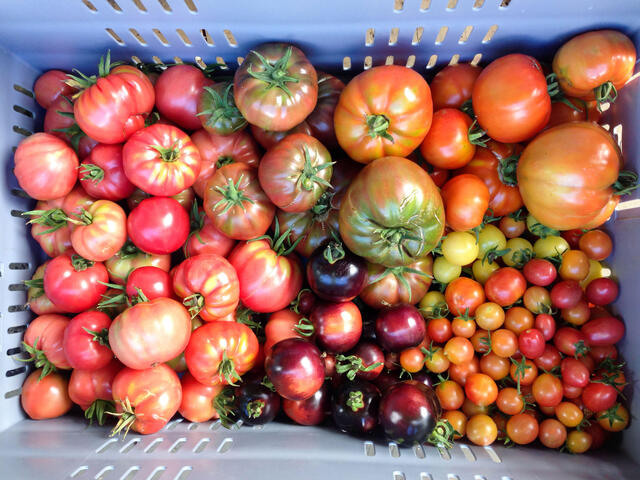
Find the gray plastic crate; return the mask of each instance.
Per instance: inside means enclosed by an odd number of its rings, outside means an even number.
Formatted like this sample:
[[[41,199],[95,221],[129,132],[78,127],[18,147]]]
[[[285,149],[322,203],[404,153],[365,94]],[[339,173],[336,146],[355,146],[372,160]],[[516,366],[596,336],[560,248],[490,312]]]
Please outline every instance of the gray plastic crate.
[[[0,293],[0,478],[85,479],[144,479],[267,478],[421,480],[639,479],[640,427],[633,421],[619,450],[574,457],[547,450],[457,445],[449,452],[429,446],[399,449],[393,444],[352,438],[329,429],[278,424],[227,431],[217,423],[193,424],[176,419],[158,434],[147,436],[131,434],[123,441],[108,438],[106,428],[88,428],[80,418],[68,418],[36,422],[25,419],[19,403],[19,391],[27,370],[14,358],[31,313],[24,310],[25,294],[21,284],[41,261],[43,255],[30,240],[19,213],[32,206],[19,189],[12,173],[12,151],[22,138],[41,127],[43,114],[29,92],[38,73],[50,68],[78,68],[91,73],[100,54],[109,49],[118,60],[223,62],[233,69],[251,47],[268,40],[287,40],[299,44],[317,66],[336,72],[359,73],[363,68],[386,63],[406,64],[425,74],[452,61],[486,62],[506,52],[521,51],[549,61],[556,47],[574,33],[607,26],[625,31],[640,48],[640,1],[634,0],[601,1],[597,0],[323,0],[236,1],[190,0],[5,0],[0,6],[0,150],[4,167],[0,172],[0,226]],[[608,228],[615,238],[615,251],[610,263],[621,283],[622,295],[614,307],[626,318],[627,334],[622,343],[622,352],[630,367],[628,396],[633,397],[638,385],[634,372],[640,370],[640,325],[637,314],[640,212],[637,194],[623,201]],[[637,131],[640,121],[640,88],[635,80],[623,89],[617,102],[606,112],[605,121],[622,146],[628,166],[640,171],[640,149]],[[632,416],[640,415],[639,401],[632,402]]]

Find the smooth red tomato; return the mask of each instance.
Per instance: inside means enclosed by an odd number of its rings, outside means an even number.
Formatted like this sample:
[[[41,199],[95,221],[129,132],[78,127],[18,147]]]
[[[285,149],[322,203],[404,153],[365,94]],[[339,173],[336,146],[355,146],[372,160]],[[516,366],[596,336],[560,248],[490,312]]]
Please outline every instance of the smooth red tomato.
[[[518,337],[520,351],[526,358],[533,359],[540,357],[544,353],[545,345],[545,340],[541,331],[535,328],[524,330]]]
[[[116,357],[128,368],[142,369],[148,368],[158,363],[166,362],[177,356],[185,349],[191,334],[191,318],[185,307],[173,299],[161,297],[147,302],[138,303],[128,308],[114,319],[109,330],[109,344]]]
[[[216,254],[226,258],[235,245],[236,241],[226,236],[215,227],[209,217],[205,214],[203,209],[194,203],[191,213],[190,234],[183,247],[183,252],[186,258],[201,254]]]
[[[550,295],[551,300],[554,307],[563,309],[575,307],[579,303],[583,296],[583,291],[579,283],[574,280],[564,280],[566,281],[561,281],[555,284],[551,290]]]
[[[105,367],[113,357],[113,353],[108,345],[108,330],[111,324],[111,318],[104,313],[97,311],[88,311],[75,316],[68,324],[64,332],[64,338],[63,342],[64,352],[70,366],[75,369],[88,370],[96,370]]]
[[[500,142],[520,142],[531,138],[547,124],[551,110],[551,101],[548,93],[546,80],[539,62],[532,57],[520,54],[511,54],[498,58],[485,67],[475,82],[472,94],[473,108],[480,126],[487,132],[490,137]]]
[[[36,420],[41,420],[59,417],[67,413],[73,405],[68,393],[68,381],[63,375],[54,372],[41,379],[42,370],[40,369],[32,372],[27,378],[22,386],[21,395],[21,403],[22,407],[30,418]]]
[[[195,198],[195,194],[192,188],[188,188],[170,197],[178,202],[184,209],[188,211],[192,208]],[[132,210],[140,204],[145,199],[152,197],[151,195],[138,188],[137,187],[133,194],[126,199],[129,210]]]
[[[511,305],[521,298],[524,294],[526,289],[526,281],[521,272],[511,267],[504,267],[493,273],[486,282],[484,286],[485,292],[487,299],[503,307]]]
[[[552,374],[544,373],[536,377],[532,385],[532,394],[537,404],[544,407],[554,407],[562,401],[563,393],[562,382]]]
[[[201,163],[200,173],[192,187],[198,196],[203,198],[207,182],[212,177],[216,170],[227,164],[236,162],[245,163],[253,167],[257,167],[261,157],[259,146],[249,133],[243,130],[227,135],[213,134],[202,129],[195,132],[190,136],[192,141],[200,153]]]
[[[184,244],[189,234],[189,215],[181,205],[174,198],[162,197],[152,197],[144,200],[130,212],[127,222],[127,231],[133,243],[141,250],[151,254],[162,255],[171,253],[177,250]]]
[[[611,254],[613,247],[613,243],[610,236],[601,230],[591,230],[581,235],[578,246],[591,260],[601,261],[606,259]]]
[[[496,400],[496,405],[501,412],[510,415],[515,415],[521,413],[525,407],[524,399],[521,393],[518,392],[516,388],[507,387],[500,390]]]
[[[492,444],[496,440],[498,433],[497,427],[495,421],[487,415],[483,414],[475,414],[468,419],[466,427],[466,437],[473,443],[480,446],[487,446]]]
[[[84,159],[80,165],[79,175],[80,183],[86,192],[94,198],[110,200],[115,201],[124,199],[132,195],[135,190],[135,186],[129,180],[125,174],[122,162],[122,145],[116,145],[98,144],[92,149],[90,154]]]
[[[395,65],[386,65],[372,68],[361,73],[351,80],[343,90],[334,114],[334,123],[337,139],[343,150],[353,159],[362,163],[368,163],[383,156],[395,156],[404,157],[417,148],[425,137],[431,126],[433,110],[430,89],[423,77],[412,69]]]
[[[609,278],[596,278],[589,283],[585,291],[587,300],[592,304],[601,306],[611,304],[618,296],[619,290],[618,285],[615,281]]]
[[[445,298],[450,312],[454,315],[463,315],[467,313],[472,316],[475,314],[477,308],[485,302],[485,295],[482,285],[474,280],[466,277],[459,277],[448,284],[445,293]]]
[[[589,382],[590,372],[583,362],[571,357],[567,357],[562,360],[561,367],[561,376],[565,384],[575,387],[584,388]]]
[[[68,77],[65,72],[58,70],[49,70],[38,77],[34,84],[33,91],[37,102],[42,108],[47,109],[58,99],[66,96],[69,97],[75,93],[76,89],[67,84]]]
[[[319,346],[330,353],[342,353],[352,349],[359,341],[362,331],[362,319],[360,311],[356,305],[352,302],[333,303],[331,302],[323,302],[316,305],[312,311],[310,319],[315,329],[316,336],[315,339]]]
[[[34,365],[38,368],[43,367],[42,375],[47,375],[52,371],[58,369],[68,369],[72,368],[70,363],[65,353],[63,342],[64,338],[64,333],[69,323],[68,317],[56,314],[47,314],[37,317],[29,323],[24,335],[23,346],[29,356],[29,361],[35,361]]]
[[[236,270],[240,284],[240,301],[247,307],[257,312],[274,312],[288,306],[298,293],[302,285],[303,276],[299,261],[295,254],[283,255],[281,249],[277,251],[273,249],[271,241],[265,240],[239,243],[229,255],[229,261]]]
[[[429,164],[435,167],[446,169],[453,169],[460,168],[469,163],[474,156],[477,147],[470,139],[471,118],[465,113],[455,108],[445,108],[436,112],[433,116],[432,125],[420,146],[420,153]]]
[[[427,324],[427,333],[430,338],[435,342],[439,343],[443,343],[449,340],[453,336],[451,322],[446,318],[443,317],[439,318],[430,319]]]
[[[78,157],[71,147],[58,137],[45,133],[35,133],[20,142],[14,154],[14,167],[13,171],[21,188],[31,197],[37,200],[50,200],[63,197],[71,192],[77,180]]]
[[[539,433],[539,425],[537,420],[531,415],[527,413],[518,413],[507,420],[506,429],[508,437],[515,443],[521,445],[525,445],[535,441]]]
[[[556,329],[556,321],[552,315],[542,313],[544,314],[538,314],[535,319],[534,327],[539,330],[542,334],[545,341],[548,341],[552,339],[555,333]]]
[[[570,230],[562,231],[561,234],[562,238],[564,238],[568,244],[570,249],[579,249],[579,240],[584,232],[580,229],[572,229]]]
[[[96,79],[89,81],[76,77],[75,87],[85,88],[74,102],[74,117],[81,130],[98,142],[111,144],[122,143],[138,130],[144,127],[146,118],[152,110],[156,98],[153,86],[146,75],[135,67],[128,65],[122,65],[111,69],[109,54],[104,62],[102,58],[100,68],[101,76]]]
[[[448,372],[450,376],[450,379],[463,386],[463,388],[469,375],[480,372],[480,363],[477,357],[473,356],[470,361],[464,362],[457,364],[451,362],[448,368]]]
[[[311,135],[319,140],[323,145],[329,149],[335,149],[339,147],[335,133],[333,120],[335,109],[339,100],[340,95],[345,86],[343,82],[334,76],[324,72],[317,71],[318,81],[318,96],[316,105],[313,112],[305,119],[311,129]]]
[[[107,287],[104,283],[108,282],[108,273],[103,263],[89,261],[76,255],[60,255],[50,261],[44,275],[44,289],[46,294],[55,305],[67,312],[78,313],[93,307],[100,301],[101,297],[106,291]]]
[[[602,346],[613,345],[618,342],[624,337],[625,331],[625,327],[623,322],[616,318],[611,316],[594,318],[583,325],[581,331],[585,338],[586,342],[589,346]]]
[[[582,356],[586,354],[588,350],[587,343],[587,338],[584,333],[574,328],[568,327],[562,327],[557,330],[553,340],[554,344],[559,351],[564,354],[570,356]]]
[[[482,67],[464,63],[459,63],[454,65],[447,65],[435,75],[430,85],[433,99],[433,107],[436,111],[447,107],[454,108],[458,108],[462,107],[464,103],[470,100],[475,81],[482,71]]]
[[[125,292],[130,302],[135,303],[139,303],[145,296],[149,301],[157,298],[173,296],[173,285],[171,275],[164,270],[154,266],[143,266],[133,270],[127,279]]]
[[[523,218],[515,218],[509,215],[503,217],[500,221],[499,226],[500,229],[505,235],[508,239],[516,238],[523,234],[526,228],[526,224]]]
[[[474,403],[478,405],[485,406],[492,404],[496,399],[498,395],[498,388],[494,380],[488,375],[481,373],[473,373],[468,376],[465,385],[465,393],[467,398]]]
[[[546,344],[544,353],[539,357],[535,359],[535,363],[538,368],[550,371],[555,367],[560,366],[562,360],[562,356],[559,351],[554,345],[550,344]]]
[[[156,108],[162,115],[182,128],[188,130],[196,130],[201,128],[202,124],[200,119],[197,115],[198,111],[198,103],[205,86],[213,86],[213,81],[207,78],[200,68],[190,65],[174,65],[162,72],[155,83]]]
[[[85,412],[85,417],[91,420],[95,418],[101,426],[106,419],[105,412],[105,408],[113,405],[112,383],[116,375],[124,366],[116,359],[112,359],[108,364],[101,368],[94,370],[90,370],[74,369],[69,380],[68,392],[71,400],[82,408]]]
[[[258,341],[256,336],[248,326],[241,323],[213,321],[204,324],[193,332],[185,350],[185,358],[189,371],[197,381],[206,385],[220,385],[235,384],[243,374],[249,371],[254,366],[258,352]]]
[[[545,259],[534,258],[527,262],[523,268],[523,273],[527,281],[535,285],[544,287],[553,283],[556,278],[557,274],[555,266],[549,261]]]
[[[582,402],[586,408],[593,412],[598,412],[609,409],[615,405],[618,394],[617,390],[612,386],[607,384],[591,382],[583,389],[581,397]]]
[[[136,370],[129,368],[123,368],[115,377],[112,384],[113,399],[118,413],[125,412],[136,419],[130,424],[121,423],[115,427],[113,433],[119,433],[123,428],[126,432],[130,429],[141,434],[152,434],[163,428],[178,410],[182,399],[182,391],[180,381],[175,372],[164,364],[142,370]]]
[[[68,219],[72,224],[70,238],[73,249],[82,257],[90,261],[101,262],[110,258],[118,252],[124,245],[127,239],[127,225],[125,211],[117,204],[109,200],[97,200],[79,215],[77,219],[72,218]]]
[[[139,249],[131,242],[127,241],[120,251],[105,262],[110,281],[120,285],[125,285],[128,275],[135,269],[144,266],[152,266],[160,268],[166,272],[170,270],[170,262],[171,260],[169,255],[155,255],[143,252]]]
[[[181,377],[182,399],[178,412],[187,420],[191,422],[205,422],[210,420],[219,418],[219,414],[215,407],[215,399],[221,392],[225,386],[221,384],[217,385],[205,385],[198,382],[188,371]]]
[[[447,223],[453,230],[462,231],[473,229],[481,224],[489,204],[490,195],[488,189],[482,180],[476,176],[471,174],[461,174],[450,179],[442,188],[441,193],[445,208],[445,216]]]

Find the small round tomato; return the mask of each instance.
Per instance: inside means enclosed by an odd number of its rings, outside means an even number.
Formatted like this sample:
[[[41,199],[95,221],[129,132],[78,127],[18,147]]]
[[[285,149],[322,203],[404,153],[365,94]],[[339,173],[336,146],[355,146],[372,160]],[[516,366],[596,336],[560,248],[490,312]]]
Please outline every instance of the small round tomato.
[[[72,401],[78,405],[84,410],[84,415],[90,422],[94,419],[102,426],[109,417],[106,412],[110,411],[106,407],[113,407],[112,383],[116,375],[124,366],[114,358],[105,366],[96,370],[86,370],[74,369],[69,380],[68,393]]]
[[[66,378],[60,374],[55,372],[48,375],[42,378],[42,370],[40,369],[32,372],[27,378],[22,386],[21,393],[21,403],[22,407],[31,419],[38,420],[49,419],[59,417],[67,413],[73,405],[68,393],[68,382]]]
[[[526,289],[526,281],[523,275],[516,268],[506,267],[498,270],[491,275],[484,286],[485,292],[488,300],[498,304],[503,307],[511,305],[521,298],[524,294]]]
[[[456,382],[464,387],[466,383],[467,379],[471,374],[480,372],[480,362],[476,356],[472,356],[470,361],[457,364],[451,363],[449,367],[449,371],[450,379]]]
[[[467,265],[473,262],[478,257],[479,247],[473,234],[466,232],[451,232],[443,239],[441,247],[444,258],[451,264],[461,266]]]
[[[127,280],[125,292],[130,302],[137,303],[145,297],[149,300],[162,297],[172,297],[173,291],[173,286],[171,276],[167,272],[160,268],[153,266],[143,266],[133,270]]]
[[[473,346],[467,338],[461,337],[453,337],[445,343],[444,353],[448,360],[452,363],[457,365],[469,362],[474,356],[474,351]]]
[[[469,132],[472,125],[472,120],[466,113],[454,108],[446,108],[436,111],[433,116],[432,125],[420,146],[420,153],[429,164],[437,168],[450,169],[461,168],[470,162],[476,152],[476,145],[471,142]]]
[[[25,332],[24,339],[22,344],[24,349],[29,356],[28,361],[34,361],[36,368],[43,367],[42,373],[44,377],[57,369],[70,369],[71,366],[64,350],[64,335],[70,320],[66,316],[55,314],[46,314],[35,318],[28,326]]]
[[[524,445],[531,443],[538,437],[539,431],[538,421],[531,415],[527,413],[519,413],[514,415],[507,421],[506,428],[508,438],[512,440],[515,444]]]
[[[267,359],[265,365],[266,373],[280,395],[290,400],[304,400],[313,396],[323,385],[325,373],[323,362],[317,347],[303,339],[290,338],[281,341],[274,345],[270,355]]]
[[[143,252],[139,249],[131,242],[127,241],[120,251],[104,262],[111,282],[124,286],[129,275],[134,269],[144,266],[154,266],[168,272],[170,268],[170,255],[154,255]]]
[[[498,225],[500,229],[505,235],[509,239],[518,237],[524,233],[526,226],[524,219],[516,218],[510,214],[502,217]]]
[[[548,341],[552,339],[555,333],[556,329],[556,323],[554,318],[552,315],[543,313],[537,315],[534,322],[534,327],[539,330],[542,334],[545,341]]]
[[[534,316],[530,311],[522,307],[512,307],[506,311],[504,327],[512,331],[517,335],[519,335],[527,329],[533,328],[534,324]]]
[[[443,256],[439,256],[435,258],[433,265],[433,275],[435,280],[443,284],[447,284],[459,277],[460,277],[462,270],[462,266],[451,263]]]
[[[552,374],[544,373],[536,377],[532,385],[532,394],[537,404],[543,407],[554,407],[562,401],[563,393],[562,382]]]
[[[485,295],[482,285],[471,279],[464,277],[460,277],[449,283],[445,291],[445,298],[450,312],[454,315],[462,315],[467,314],[472,316],[475,314],[477,307],[485,302]]]
[[[33,91],[37,102],[42,108],[47,109],[58,99],[62,97],[69,97],[74,94],[77,90],[73,87],[67,84],[68,77],[66,73],[60,70],[49,70],[39,76],[34,84]]]
[[[583,325],[585,323],[589,320],[590,310],[587,301],[581,299],[575,306],[561,310],[561,318],[569,324],[577,326]]]
[[[400,366],[406,371],[410,373],[416,373],[420,371],[424,366],[424,355],[418,347],[410,347],[400,352],[399,358]]]
[[[584,415],[581,409],[575,404],[571,402],[566,401],[562,402],[555,406],[555,414],[557,418],[561,423],[567,427],[576,427],[583,421]]]
[[[205,214],[203,209],[194,202],[190,216],[191,221],[190,226],[191,230],[182,250],[186,258],[202,254],[215,254],[226,257],[231,251],[237,242],[225,235],[216,228],[210,218]]]
[[[577,454],[584,453],[590,449],[592,444],[592,439],[591,435],[585,431],[573,430],[568,434],[565,445],[567,449],[570,453]]]
[[[501,357],[492,352],[490,352],[483,355],[480,360],[480,368],[481,372],[486,374],[496,381],[503,379],[509,375],[510,367],[510,361],[506,358]],[[488,339],[488,335],[485,332],[484,336]],[[486,350],[485,346],[484,350]]]
[[[478,326],[479,327],[486,330],[495,330],[499,328],[503,325],[505,318],[505,314],[503,308],[499,305],[493,302],[487,302],[478,306],[475,313],[475,320]]]
[[[443,343],[449,340],[453,336],[451,322],[447,318],[442,317],[430,319],[427,325],[427,335],[435,342],[439,343]]]
[[[483,260],[477,259],[472,265],[472,274],[474,279],[484,285],[490,276],[501,267],[497,262],[487,262]]]
[[[601,230],[592,230],[585,233],[580,237],[579,244],[579,249],[585,253],[589,259],[600,261],[604,260],[611,254],[613,247],[613,243],[610,236]]]
[[[452,439],[456,440],[460,439],[465,436],[466,432],[467,417],[464,413],[458,410],[449,410],[444,412],[443,413],[442,418],[448,422],[452,426],[456,433],[455,432]]]
[[[622,404],[617,404],[612,407],[604,411],[599,412],[595,415],[600,426],[605,430],[609,432],[618,432],[624,430],[628,426],[630,417],[629,412]]]
[[[597,278],[590,282],[585,291],[587,300],[592,304],[601,306],[610,304],[617,298],[619,291],[617,283],[613,280],[609,278]]]
[[[566,240],[560,236],[556,235],[550,235],[536,240],[533,246],[533,252],[536,258],[551,259],[555,259],[562,260],[562,256],[566,251],[570,250],[570,246]]]
[[[523,273],[527,281],[537,286],[545,287],[553,283],[557,275],[556,267],[548,260],[538,258],[534,258],[525,264],[523,269]]]
[[[487,446],[492,444],[496,440],[498,433],[496,424],[492,418],[484,414],[477,414],[470,417],[467,422],[466,429],[467,438],[473,443],[480,446]]]
[[[559,351],[554,345],[550,344],[546,344],[544,352],[541,356],[535,359],[535,364],[538,368],[550,371],[555,367],[560,366],[562,360],[562,356]]]
[[[494,331],[491,335],[491,340],[492,352],[503,358],[508,358],[516,353],[518,346],[518,342],[516,334],[509,330],[502,328]]]
[[[173,198],[165,197],[152,197],[144,200],[130,212],[127,222],[127,230],[132,241],[140,250],[152,254],[169,254],[179,249],[189,236],[189,216],[185,209]]]
[[[454,177],[447,182],[442,188],[441,193],[445,208],[445,217],[448,225],[455,231],[463,231],[470,230],[481,225],[486,211],[489,205],[490,196],[489,191],[483,181],[475,175],[469,174],[462,174]]]
[[[539,286],[530,286],[525,292],[523,296],[523,302],[526,308],[531,312],[535,314],[548,313],[552,312],[550,295],[548,290]]]
[[[459,63],[452,65],[447,65],[435,75],[430,85],[433,99],[433,106],[434,110],[439,110],[447,107],[456,108],[462,107],[464,103],[470,100],[475,81],[482,71],[481,67],[465,63]]]
[[[449,380],[446,380],[438,384],[435,388],[435,392],[441,406],[445,410],[457,410],[462,407],[465,397],[464,391],[460,385],[453,381]]]
[[[425,365],[428,370],[433,373],[442,373],[448,370],[450,366],[450,362],[446,356],[445,356],[443,348],[439,347],[431,347],[425,355]]]
[[[75,316],[68,324],[65,330],[63,343],[65,354],[70,366],[75,369],[88,370],[96,370],[106,366],[114,356],[108,345],[108,330],[112,322],[107,314],[97,311],[88,311]]]
[[[606,316],[593,319],[583,325],[581,331],[585,338],[586,342],[589,346],[602,346],[613,345],[621,340],[625,333],[625,327],[623,322],[612,316]]]
[[[519,350],[526,358],[533,359],[537,358],[544,353],[545,343],[544,336],[540,330],[534,328],[523,331],[519,336]]]
[[[587,255],[583,252],[579,250],[568,250],[562,254],[562,261],[558,271],[560,277],[564,280],[574,280],[579,282],[585,278],[589,271],[589,264]]]
[[[511,359],[510,372],[511,379],[515,381],[517,385],[524,386],[531,386],[538,376],[538,369],[533,361],[526,359],[521,359],[518,361]]]
[[[555,347],[562,353],[569,356],[583,356],[588,352],[587,343],[587,338],[584,333],[574,328],[568,327],[562,327],[557,330],[553,340]]]
[[[205,385],[199,382],[187,371],[180,380],[182,389],[182,400],[178,412],[187,420],[191,422],[205,422],[210,420],[219,418],[219,414],[215,407],[216,403],[216,398],[222,391],[225,385]]]
[[[618,391],[611,385],[603,383],[590,382],[583,390],[580,398],[586,408],[593,412],[599,412],[613,407],[617,399]]]
[[[551,302],[554,307],[563,309],[575,307],[579,303],[583,296],[583,291],[578,282],[571,280],[564,280],[566,281],[561,281],[555,284],[551,290],[550,294]]]
[[[515,415],[521,413],[523,410],[525,405],[523,395],[518,392],[516,388],[507,387],[500,390],[496,400],[496,405],[501,412],[510,415]]]

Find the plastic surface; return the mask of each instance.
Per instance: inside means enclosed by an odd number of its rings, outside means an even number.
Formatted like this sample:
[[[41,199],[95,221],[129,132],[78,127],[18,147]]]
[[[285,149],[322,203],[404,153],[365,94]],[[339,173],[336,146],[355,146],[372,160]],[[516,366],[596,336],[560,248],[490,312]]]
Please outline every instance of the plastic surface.
[[[211,424],[193,425],[177,421],[156,435],[142,437],[131,433],[125,441],[109,440],[106,429],[90,428],[77,417],[44,422],[25,421],[19,402],[19,389],[27,372],[23,364],[15,360],[25,326],[32,316],[24,309],[25,293],[21,283],[43,259],[18,214],[33,205],[21,195],[12,172],[12,149],[25,136],[41,127],[43,113],[28,92],[39,72],[51,68],[78,68],[93,74],[98,57],[110,48],[115,59],[174,62],[226,63],[232,70],[249,49],[266,40],[287,40],[299,44],[318,67],[354,75],[366,67],[387,63],[408,64],[426,75],[452,60],[486,62],[506,52],[521,51],[549,61],[557,45],[579,31],[608,27],[624,30],[640,47],[640,3],[636,0],[600,1],[502,0],[362,0],[310,2],[297,0],[216,2],[207,0],[24,0],[4,2],[0,15],[0,92],[0,151],[2,160],[0,198],[0,304],[0,462],[3,478],[157,479],[246,478],[357,478],[399,480],[488,480],[637,478],[640,430],[636,419],[625,433],[621,451],[575,456],[525,448],[508,449],[455,446],[448,457],[433,447],[397,450],[384,443],[371,443],[327,430],[272,423],[261,430],[246,427],[230,432]],[[609,262],[620,282],[622,295],[614,307],[626,319],[627,334],[622,343],[622,354],[630,367],[627,394],[632,402],[632,417],[640,419],[640,403],[635,393],[640,362],[640,323],[636,321],[637,311],[640,220],[638,193],[624,199],[607,229],[615,236],[615,252]],[[636,133],[640,120],[640,87],[637,79],[628,84],[603,119],[621,143],[628,167],[640,171],[640,141]]]

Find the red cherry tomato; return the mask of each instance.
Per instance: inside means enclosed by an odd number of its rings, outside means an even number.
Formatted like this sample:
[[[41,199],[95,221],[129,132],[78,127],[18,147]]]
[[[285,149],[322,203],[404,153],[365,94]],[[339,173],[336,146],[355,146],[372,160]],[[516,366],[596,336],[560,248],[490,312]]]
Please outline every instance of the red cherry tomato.
[[[589,283],[585,291],[587,300],[592,304],[601,306],[610,304],[618,297],[619,289],[617,283],[613,280],[609,278],[596,278]]]
[[[550,261],[543,259],[535,258],[526,263],[523,269],[523,273],[527,281],[538,286],[548,286],[556,279],[557,273],[555,266]]]
[[[556,329],[556,324],[555,320],[553,316],[549,314],[538,314],[535,319],[534,325],[536,329],[540,330],[542,334],[545,341],[548,341],[552,339],[555,333]]]
[[[555,308],[565,309],[575,307],[582,298],[583,296],[583,291],[578,282],[574,280],[563,280],[554,285],[550,293],[552,304]]]
[[[585,336],[586,342],[589,346],[599,346],[614,345],[622,339],[625,333],[625,327],[623,322],[612,316],[595,318],[584,324],[581,328],[581,332]]]
[[[487,281],[484,286],[486,295],[489,300],[502,306],[508,306],[513,304],[523,296],[526,290],[526,281],[521,272],[511,267],[504,267],[494,272]]]
[[[544,353],[545,345],[545,340],[541,331],[537,329],[534,328],[528,329],[521,333],[518,338],[519,348],[520,351],[526,358],[533,359],[540,357]]]

